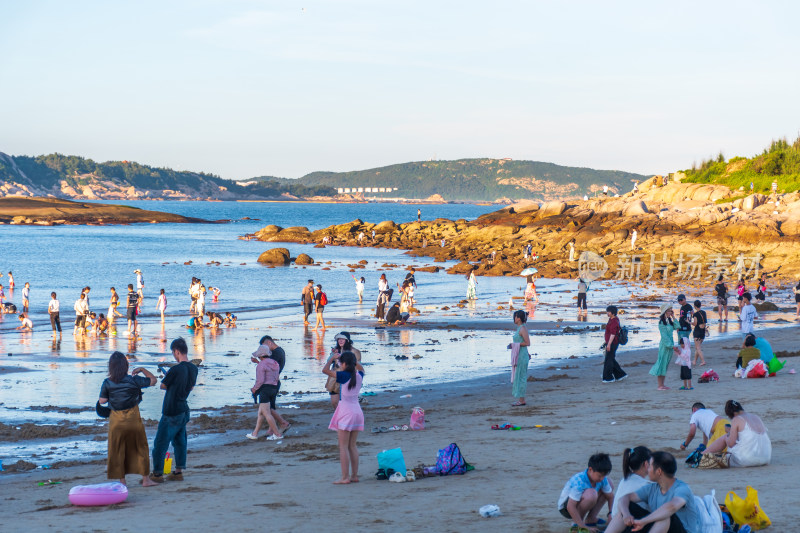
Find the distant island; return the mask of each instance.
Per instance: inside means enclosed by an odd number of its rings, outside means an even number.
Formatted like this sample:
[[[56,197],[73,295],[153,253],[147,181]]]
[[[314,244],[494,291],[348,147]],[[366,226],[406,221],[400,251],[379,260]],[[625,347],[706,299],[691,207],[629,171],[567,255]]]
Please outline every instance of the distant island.
[[[620,171],[560,166],[550,163],[491,158],[414,162],[351,172],[314,172],[297,179],[263,176],[237,180],[227,180],[212,174],[159,168],[128,161],[112,161],[100,163],[82,157],[57,154],[38,156],[11,156],[0,152],[0,197],[14,195],[94,200],[100,199],[247,200],[397,201],[416,200],[432,202],[486,202],[507,203],[521,199],[579,198],[586,194],[592,195],[607,185],[612,193],[629,192],[634,182],[645,180],[648,176]]]
[[[0,224],[23,225],[41,225],[45,226],[62,225],[78,225],[93,224],[98,225],[144,223],[211,223],[212,221],[163,212],[146,210],[128,206],[98,203],[85,203],[53,198],[38,198],[11,196],[0,198]]]

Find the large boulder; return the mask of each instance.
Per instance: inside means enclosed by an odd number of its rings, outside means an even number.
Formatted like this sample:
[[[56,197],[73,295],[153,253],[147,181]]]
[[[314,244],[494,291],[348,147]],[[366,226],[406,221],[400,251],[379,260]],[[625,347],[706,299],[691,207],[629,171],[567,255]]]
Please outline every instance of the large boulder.
[[[262,253],[259,257],[257,261],[261,263],[276,265],[287,265],[290,261],[290,253],[288,249],[284,248],[273,248]]]
[[[542,218],[552,216],[561,215],[566,210],[567,206],[565,202],[556,200],[546,201],[548,202],[543,203],[539,210],[539,213]]]
[[[295,260],[295,264],[300,265],[310,265],[315,263],[314,259],[308,255],[304,253],[300,253]]]
[[[744,198],[742,202],[742,209],[746,211],[750,211],[758,207],[766,202],[766,196],[759,194],[753,194]]]
[[[373,228],[376,234],[382,234],[395,232],[398,228],[397,224],[391,220],[387,220],[379,223]]]
[[[627,204],[623,210],[623,216],[631,216],[648,214],[649,212],[648,208],[644,201],[639,200],[635,200]]]
[[[279,226],[275,225],[268,225],[255,233],[256,237],[260,240],[266,240],[271,237],[274,236],[283,229]]]

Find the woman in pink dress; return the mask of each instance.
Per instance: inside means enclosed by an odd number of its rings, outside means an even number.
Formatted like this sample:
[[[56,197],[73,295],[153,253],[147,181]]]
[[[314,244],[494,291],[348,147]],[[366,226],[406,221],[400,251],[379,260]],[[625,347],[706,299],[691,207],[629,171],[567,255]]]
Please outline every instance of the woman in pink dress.
[[[335,377],[340,386],[340,399],[329,425],[329,429],[337,431],[342,475],[341,479],[334,482],[334,484],[345,484],[359,482],[358,474],[359,457],[356,445],[358,432],[364,430],[364,416],[358,401],[358,396],[361,389],[364,370],[352,352],[346,351],[339,356],[334,352],[323,367],[322,372],[329,376]],[[338,367],[334,364],[338,357]]]

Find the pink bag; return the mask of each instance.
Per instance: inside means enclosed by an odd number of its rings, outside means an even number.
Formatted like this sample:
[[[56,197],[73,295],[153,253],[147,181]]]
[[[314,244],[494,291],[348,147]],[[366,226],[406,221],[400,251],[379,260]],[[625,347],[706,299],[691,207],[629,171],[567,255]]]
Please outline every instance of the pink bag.
[[[411,430],[425,430],[425,424],[424,411],[421,407],[417,406],[412,409],[410,420],[410,426],[409,424]]]

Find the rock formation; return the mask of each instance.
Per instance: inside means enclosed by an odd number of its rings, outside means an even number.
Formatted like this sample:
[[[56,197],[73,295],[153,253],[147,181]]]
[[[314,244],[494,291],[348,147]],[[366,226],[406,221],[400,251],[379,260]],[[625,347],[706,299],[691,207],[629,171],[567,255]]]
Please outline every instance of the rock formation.
[[[290,261],[290,253],[288,249],[284,248],[275,248],[264,251],[256,260],[260,263],[275,265],[288,265]]]
[[[311,232],[291,231],[269,226],[259,232],[259,239],[270,241],[317,243],[327,236],[332,244],[357,246],[358,233],[376,231],[374,246],[405,249],[413,256],[432,256],[436,261],[461,260],[449,272],[464,273],[476,263],[481,275],[516,275],[525,267],[524,248],[530,243],[539,257],[535,264],[544,277],[576,277],[580,252],[590,251],[599,255],[609,266],[606,277],[620,276],[627,269],[638,269],[642,279],[653,273],[661,277],[665,269],[670,276],[686,275],[687,269],[702,263],[699,273],[703,279],[710,279],[724,267],[733,272],[738,265],[753,274],[755,266],[776,276],[800,274],[800,193],[783,194],[768,198],[757,195],[738,199],[728,187],[683,183],[656,186],[653,180],[646,180],[636,194],[629,193],[619,197],[598,197],[570,204],[554,201],[543,203],[521,202],[471,221],[440,219],[396,225],[392,220],[374,224],[357,220]],[[631,239],[634,229],[638,235],[631,251]],[[574,248],[573,262],[569,260],[570,242]],[[495,251],[494,263],[489,259]]]

